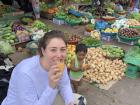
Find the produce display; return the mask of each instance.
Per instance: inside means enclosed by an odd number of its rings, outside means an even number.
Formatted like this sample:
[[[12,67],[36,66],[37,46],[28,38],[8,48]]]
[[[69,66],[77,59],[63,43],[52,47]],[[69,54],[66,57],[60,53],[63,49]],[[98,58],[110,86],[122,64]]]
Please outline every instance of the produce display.
[[[44,2],[40,2],[39,5],[40,7],[40,11],[43,11],[48,9],[48,5]]]
[[[134,19],[138,21],[140,21],[140,13],[133,12],[127,17],[130,19]]]
[[[58,9],[55,7],[50,7],[52,8],[48,8],[46,11],[47,13],[52,14],[56,13]]]
[[[39,20],[37,20],[33,22],[32,26],[33,28],[42,29],[44,32],[48,32],[49,30],[49,28],[45,25],[47,24],[45,24],[41,21]]]
[[[68,15],[65,20],[66,22],[67,23],[71,25],[77,25],[81,23],[83,21],[81,19],[71,15]]]
[[[78,3],[90,3],[92,1],[90,0],[72,0],[73,2]]]
[[[140,46],[140,40],[139,38],[138,43]]]
[[[124,50],[121,48],[117,46],[109,45],[103,45],[102,47],[103,51],[107,54],[104,56],[111,58],[120,58],[124,57]]]
[[[71,60],[72,60],[75,54],[75,50],[76,46],[74,45],[72,45],[68,44],[67,46],[67,50],[66,63],[67,67],[70,67]]]
[[[0,53],[2,53],[6,55],[13,53],[14,53],[15,50],[13,48],[9,43],[4,41],[0,41]]]
[[[7,13],[15,12],[16,10],[16,9],[8,5],[0,5],[0,15]]]
[[[12,26],[12,31],[16,33],[18,31],[22,31],[26,30],[25,27],[20,24],[16,23],[15,22]]]
[[[80,18],[83,24],[87,24],[89,21],[90,20],[86,17],[82,17]]]
[[[67,43],[72,44],[76,44],[80,42],[80,36],[76,35],[73,35],[69,37]]]
[[[96,30],[92,31],[91,30],[91,35],[90,36],[95,39],[98,40],[100,40],[100,32]]]
[[[25,42],[30,40],[30,33],[29,32],[25,30],[21,31],[20,29],[20,31],[18,30],[16,31],[16,35],[17,37],[19,42]]]
[[[33,22],[34,21],[32,17],[23,17],[22,19],[21,17],[21,22],[26,25]]]
[[[64,20],[66,18],[67,14],[63,11],[57,11],[54,16],[55,18]]]
[[[102,32],[107,33],[118,33],[118,29],[116,28],[107,28],[104,30],[102,30]]]
[[[127,19],[125,23],[126,24],[130,26],[140,26],[140,22],[134,19]]]
[[[32,40],[37,41],[45,35],[45,32],[42,30],[38,30],[37,28],[33,28],[32,30],[31,28],[31,36],[32,34],[31,38]]]
[[[14,32],[12,32],[12,29],[9,25],[8,27],[2,28],[0,29],[1,31],[1,37],[0,35],[1,39],[2,39],[7,42],[11,44],[13,44],[17,42],[18,41],[16,36]]]
[[[124,77],[124,72],[126,68],[126,64],[124,64],[122,60],[114,59],[116,60],[111,60],[104,57],[105,54],[106,56],[106,53],[100,48],[89,48],[88,51],[86,58],[86,63],[87,61],[90,66],[90,69],[85,71],[84,72],[84,78],[88,80],[90,83],[95,82],[99,84],[106,84],[110,81],[114,80],[118,80],[122,79],[123,75]]]
[[[114,22],[111,26],[113,29],[114,27],[118,29],[123,28],[121,27],[127,28],[130,26],[124,23],[128,20],[126,19],[119,19],[121,20],[116,20],[115,23]]]
[[[81,41],[81,43],[85,44],[86,46],[91,47],[93,46],[94,47],[100,46],[101,45],[101,41],[93,38],[91,36],[89,37],[84,37]]]
[[[85,28],[87,32],[89,32],[93,31],[95,25],[91,24],[86,25],[86,28]]]
[[[119,31],[119,35],[122,36],[126,37],[131,38],[135,37],[140,36],[139,31],[137,29],[127,28],[121,28]]]
[[[15,22],[12,26],[12,31],[15,32],[16,36],[17,37],[19,42],[23,42],[31,40],[30,39],[30,35],[28,31],[27,31],[25,27],[20,24],[16,23]]]
[[[115,20],[115,17],[111,16],[103,16],[102,19],[106,21]]]

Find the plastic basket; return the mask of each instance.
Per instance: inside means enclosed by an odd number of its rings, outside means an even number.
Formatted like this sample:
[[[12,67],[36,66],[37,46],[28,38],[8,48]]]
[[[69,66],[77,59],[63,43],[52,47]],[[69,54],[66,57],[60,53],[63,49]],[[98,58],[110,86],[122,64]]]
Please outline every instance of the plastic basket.
[[[125,73],[127,77],[134,79],[140,77],[139,68],[140,70],[140,68],[134,65],[130,64],[128,64],[127,68]]]
[[[67,21],[66,19],[66,22],[67,24],[72,26],[79,25],[81,22],[81,20],[77,21]]]
[[[138,37],[129,38],[121,35],[118,35],[118,37],[125,41],[137,41],[140,37],[136,36]]]
[[[137,43],[138,37],[134,38],[128,38],[118,35],[117,36],[118,42],[124,43],[129,45],[133,45]]]
[[[129,26],[129,28],[131,28],[140,29],[140,26]]]

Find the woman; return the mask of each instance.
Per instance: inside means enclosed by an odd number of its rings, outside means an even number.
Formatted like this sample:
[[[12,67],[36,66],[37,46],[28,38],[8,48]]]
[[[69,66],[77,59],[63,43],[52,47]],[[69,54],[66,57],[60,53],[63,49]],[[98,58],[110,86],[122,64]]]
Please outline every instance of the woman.
[[[63,33],[59,31],[52,31],[47,33],[46,33],[44,37],[40,40],[39,45],[39,54],[41,55],[34,56],[30,58],[24,60],[17,65],[13,71],[9,86],[7,97],[3,101],[2,105],[52,105],[58,92],[60,92],[60,93],[63,98],[65,102],[65,105],[73,105],[73,95],[71,87],[69,77],[68,79],[67,69],[65,66],[64,71],[59,69],[56,62],[64,62],[66,55],[66,44],[63,35]]]

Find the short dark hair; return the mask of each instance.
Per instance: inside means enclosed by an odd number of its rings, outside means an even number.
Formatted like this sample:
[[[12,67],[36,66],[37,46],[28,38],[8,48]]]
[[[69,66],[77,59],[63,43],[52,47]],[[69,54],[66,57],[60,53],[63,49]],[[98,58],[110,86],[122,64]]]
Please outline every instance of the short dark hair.
[[[51,39],[55,38],[59,38],[63,40],[65,43],[66,45],[66,40],[64,36],[64,33],[60,31],[54,30],[51,31],[46,33],[45,34],[45,35],[39,40],[38,51],[41,57],[42,56],[43,56],[42,52],[42,48],[45,49],[48,44],[49,43]]]
[[[75,53],[82,52],[87,53],[87,48],[85,44],[77,44],[76,47]]]

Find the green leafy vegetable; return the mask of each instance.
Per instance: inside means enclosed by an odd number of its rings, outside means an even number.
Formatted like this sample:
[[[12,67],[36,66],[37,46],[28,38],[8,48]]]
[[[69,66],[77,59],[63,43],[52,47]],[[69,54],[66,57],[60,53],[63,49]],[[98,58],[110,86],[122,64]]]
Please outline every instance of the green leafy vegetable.
[[[6,55],[13,53],[14,53],[14,50],[12,46],[8,43],[4,41],[0,41],[0,52],[5,54]]]

